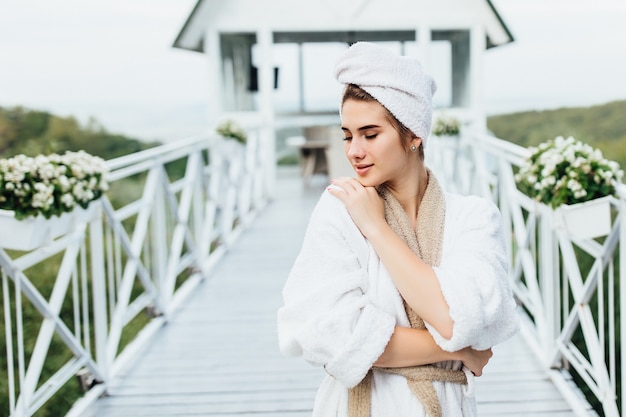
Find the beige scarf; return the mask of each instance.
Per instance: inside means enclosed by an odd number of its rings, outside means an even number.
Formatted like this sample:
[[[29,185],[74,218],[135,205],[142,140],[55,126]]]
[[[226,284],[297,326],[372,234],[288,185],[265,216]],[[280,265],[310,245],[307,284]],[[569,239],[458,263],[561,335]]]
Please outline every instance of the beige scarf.
[[[429,169],[428,174],[429,181],[426,190],[419,207],[416,230],[413,230],[409,220],[400,204],[386,187],[381,186],[378,191],[384,201],[386,221],[408,246],[416,254],[425,262],[433,266],[439,265],[441,258],[445,216],[445,198],[438,182]],[[406,377],[408,385],[411,390],[424,407],[429,417],[442,417],[442,408],[432,382],[436,381],[449,382],[466,385],[468,381],[463,371],[445,369],[429,365],[403,368],[375,368],[380,371],[402,375]],[[371,385],[372,371],[370,370],[362,381],[355,387],[349,390],[349,417],[369,417],[371,410]],[[405,310],[412,328],[425,329],[423,321],[405,301],[404,304]]]

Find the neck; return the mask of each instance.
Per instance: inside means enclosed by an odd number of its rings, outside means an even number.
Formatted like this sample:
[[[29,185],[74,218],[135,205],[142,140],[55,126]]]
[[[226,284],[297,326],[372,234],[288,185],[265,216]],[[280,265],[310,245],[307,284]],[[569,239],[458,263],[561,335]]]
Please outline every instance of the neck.
[[[406,213],[408,218],[414,223],[417,217],[419,207],[428,184],[428,174],[425,166],[421,166],[417,174],[413,176],[413,180],[405,183],[402,188],[389,187],[394,196],[398,201]]]

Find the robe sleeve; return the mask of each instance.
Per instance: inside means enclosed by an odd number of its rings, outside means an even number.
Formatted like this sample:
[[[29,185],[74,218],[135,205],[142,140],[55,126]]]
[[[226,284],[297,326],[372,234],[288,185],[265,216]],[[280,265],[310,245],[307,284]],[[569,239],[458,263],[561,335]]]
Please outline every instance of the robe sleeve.
[[[441,336],[433,327],[426,323],[428,329],[440,347],[447,351],[456,351],[468,346],[481,350],[489,348],[507,339],[519,330],[519,321],[516,303],[512,294],[508,274],[508,259],[502,231],[502,219],[498,208],[491,201],[474,196],[462,197],[465,209],[456,211],[445,228],[451,228],[452,237],[444,251],[440,265],[434,269],[440,283],[443,294],[450,308],[450,315],[454,322],[452,336],[449,340]]]
[[[374,303],[368,296],[369,277],[368,264],[370,247],[350,218],[343,204],[335,197],[325,192],[314,210],[307,228],[301,250],[294,263],[283,289],[283,305],[278,311],[277,317],[279,346],[284,355],[300,355],[308,361],[324,367],[326,372],[350,388],[360,382],[384,350],[394,330],[396,321],[393,313]]]

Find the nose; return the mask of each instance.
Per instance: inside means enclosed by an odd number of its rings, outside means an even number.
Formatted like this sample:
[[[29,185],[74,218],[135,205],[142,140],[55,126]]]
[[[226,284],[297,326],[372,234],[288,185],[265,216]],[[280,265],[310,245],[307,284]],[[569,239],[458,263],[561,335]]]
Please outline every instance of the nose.
[[[355,159],[362,159],[364,156],[364,148],[362,143],[363,142],[354,137],[351,141],[346,141],[345,148],[346,155],[350,160]]]

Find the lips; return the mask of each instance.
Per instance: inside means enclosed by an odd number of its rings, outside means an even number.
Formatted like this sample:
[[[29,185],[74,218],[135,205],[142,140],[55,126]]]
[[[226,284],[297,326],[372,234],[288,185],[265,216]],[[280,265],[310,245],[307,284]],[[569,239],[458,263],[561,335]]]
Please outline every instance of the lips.
[[[374,164],[360,164],[353,166],[355,167],[355,171],[358,175],[362,175],[366,174],[373,165]]]

